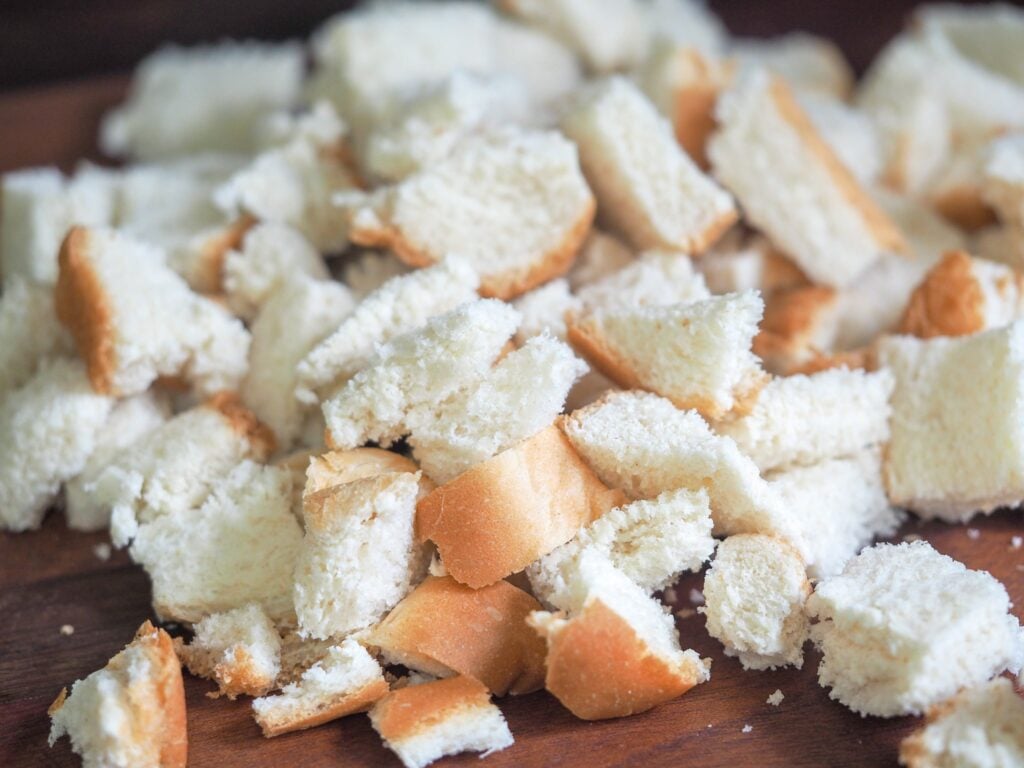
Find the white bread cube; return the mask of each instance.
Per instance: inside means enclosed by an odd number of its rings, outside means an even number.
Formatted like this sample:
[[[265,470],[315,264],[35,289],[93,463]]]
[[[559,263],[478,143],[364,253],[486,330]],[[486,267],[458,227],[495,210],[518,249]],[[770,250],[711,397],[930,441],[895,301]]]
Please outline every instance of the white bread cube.
[[[292,575],[302,544],[302,530],[291,510],[292,500],[291,474],[286,470],[244,461],[222,476],[200,506],[155,518],[140,525],[129,550],[133,560],[144,568],[151,578],[154,611],[163,619],[196,623],[209,614],[223,612],[255,602],[275,621],[291,616]]]
[[[1018,132],[1001,137],[992,142],[988,149],[983,169],[983,194],[987,202],[996,209],[1002,221],[1017,228],[1024,227],[1024,132]]]
[[[112,409],[82,471],[75,477],[67,482],[64,489],[64,509],[68,527],[74,530],[91,531],[107,528],[110,524],[110,507],[93,503],[92,494],[93,484],[110,462],[114,461],[124,449],[140,440],[166,422],[170,415],[168,400],[151,391],[118,401]]]
[[[552,131],[532,131],[510,128],[469,137],[440,162],[393,185],[368,194],[354,193],[340,197],[339,203],[349,219],[351,241],[362,246],[389,248],[410,266],[429,266],[451,253],[464,257],[481,277],[481,294],[509,299],[567,271],[592,222],[595,203],[579,166],[576,147],[562,135]]]
[[[379,346],[400,335],[414,331],[433,317],[453,310],[457,307],[476,298],[477,276],[465,261],[451,257],[434,266],[393,277],[372,291],[356,305],[351,314],[336,326],[333,332],[309,351],[296,367],[296,396],[302,403],[315,404],[328,397],[369,362]]]
[[[848,96],[854,81],[854,73],[839,47],[832,41],[802,32],[796,32],[765,40],[749,38],[741,38],[733,41],[729,49],[730,54],[743,69],[763,68],[785,81],[796,91],[821,94],[843,100]]]
[[[350,290],[354,298],[361,301],[384,284],[393,278],[411,272],[410,268],[391,254],[371,251],[363,251],[345,263],[342,269],[342,280]]]
[[[325,401],[322,407],[328,431],[328,446],[335,448],[355,448],[369,440],[375,440],[386,445],[408,432],[407,418],[414,409],[438,402],[483,377],[497,358],[518,324],[518,315],[511,307],[495,300],[478,300],[431,319],[421,328],[395,337],[378,348],[359,371],[331,398]]]
[[[43,363],[33,377],[21,388],[0,399],[0,527],[7,530],[20,531],[37,528],[65,482],[81,472],[100,440],[101,432],[114,405],[113,398],[95,393],[89,385],[84,366],[79,361],[62,358]]]
[[[280,671],[281,639],[272,621],[256,602],[238,608],[208,615],[193,626],[194,636],[189,645],[179,644],[176,649],[183,663],[192,674],[210,679],[217,683],[220,693],[234,699],[239,695],[262,696],[272,689]]]
[[[1014,692],[1013,684],[1005,678],[997,678],[987,683],[963,690],[953,697],[929,710],[926,723],[902,741],[900,748],[900,764],[912,768],[945,768],[949,766],[963,766],[967,768],[1007,768],[1024,763],[1024,699]]]
[[[61,248],[60,267],[55,296],[58,317],[75,339],[81,357],[87,362],[91,382],[97,392],[122,396],[144,392],[158,377],[182,375],[201,395],[235,387],[246,371],[249,336],[243,325],[215,303],[192,292],[182,280],[164,264],[159,251],[114,230],[77,228],[70,231]]]
[[[862,185],[869,185],[878,177],[881,167],[881,149],[878,133],[872,120],[866,113],[833,96],[812,92],[798,93],[798,100],[817,132],[844,165]]]
[[[959,688],[982,683],[1006,669],[1016,673],[1022,664],[1021,626],[1009,612],[1010,603],[1005,588],[987,572],[970,570],[958,562],[935,551],[928,543],[920,541],[909,544],[880,544],[865,550],[848,564],[841,575],[820,582],[806,604],[809,617],[818,619],[810,634],[824,656],[817,672],[820,685],[831,688],[829,695],[859,714],[886,717],[919,713],[954,694]]]
[[[568,280],[564,278],[557,278],[517,298],[512,304],[523,318],[515,337],[516,344],[521,345],[531,338],[546,333],[556,338],[564,340],[567,332],[565,318],[567,313],[579,311],[582,307],[582,302],[571,292]]]
[[[623,388],[643,388],[666,397],[680,408],[694,408],[706,417],[717,419],[734,410],[743,411],[750,407],[767,378],[751,348],[764,305],[755,291],[680,304],[599,309],[568,318],[568,339],[595,367]]]
[[[721,126],[709,144],[709,153],[716,176],[736,197],[750,223],[765,232],[777,246],[787,253],[812,281],[835,287],[849,285],[885,251],[903,251],[903,237],[822,139],[785,84],[757,69],[746,73],[719,99],[716,114]]]
[[[185,697],[180,665],[171,639],[165,632],[146,621],[139,629],[133,641],[110,660],[106,666],[74,684],[69,696],[64,688],[48,710],[51,721],[49,740],[50,747],[62,736],[69,736],[73,751],[80,755],[85,768],[139,768],[144,765],[165,768],[186,768],[188,747]]]
[[[769,371],[779,375],[789,375],[820,355],[834,350],[840,322],[840,294],[835,289],[817,285],[803,285],[776,292],[768,298],[759,331],[752,344],[753,350]]]
[[[666,248],[691,253],[703,253],[736,219],[736,210],[730,196],[700,170],[677,143],[670,127],[639,89],[624,78],[616,77],[591,87],[582,93],[560,122],[562,130],[577,144],[584,173],[597,198],[600,217],[624,235],[636,249]]]
[[[631,263],[635,257],[633,251],[617,238],[596,228],[591,229],[567,277],[571,287],[575,291],[588,284],[607,276]]]
[[[389,691],[381,667],[354,638],[347,638],[341,643],[330,648],[323,658],[304,671],[298,680],[285,686],[279,694],[256,699],[252,705],[254,718],[267,738],[298,730],[310,728],[350,714],[365,711]]]
[[[708,496],[705,490],[678,489],[664,492],[652,500],[640,500],[613,509],[580,531],[575,538],[530,565],[526,570],[533,593],[549,607],[567,609],[567,578],[576,569],[578,557],[585,551],[595,550],[605,554],[616,568],[647,592],[652,593],[670,586],[684,570],[699,571],[715,549]]]
[[[798,375],[773,379],[762,390],[750,412],[734,419],[727,419],[714,425],[718,432],[733,438],[743,453],[753,459],[760,470],[766,471],[795,464],[806,465],[829,459],[853,455],[862,449],[884,443],[889,439],[889,399],[895,384],[893,377],[885,370],[873,373],[836,369],[810,375]]]
[[[710,678],[710,659],[701,659],[694,650],[682,650],[671,613],[613,566],[606,556],[597,551],[585,551],[577,561],[575,571],[568,579],[567,599],[569,614],[536,612],[528,620],[546,641],[548,648],[545,687],[578,718],[594,720],[625,716],[645,711],[677,697]]]
[[[431,681],[394,690],[378,701],[369,712],[371,723],[388,748],[396,754],[406,768],[422,768],[445,756],[470,751],[484,753],[482,757],[513,745],[513,737],[499,709],[491,702],[486,688],[471,677],[459,676],[451,679]]]
[[[691,303],[710,298],[711,294],[701,274],[695,270],[692,260],[685,254],[678,252],[655,250],[642,253],[633,261],[622,268],[579,289],[576,295],[585,307],[591,309]]]
[[[302,48],[294,43],[275,44],[229,41],[195,48],[164,47],[144,59],[136,70],[127,102],[106,115],[100,129],[100,144],[106,154],[147,159],[170,157],[202,151],[215,151],[245,153],[255,149],[252,127],[258,118],[274,110],[289,107],[298,101],[303,67]]]
[[[317,408],[299,402],[294,396],[298,363],[351,313],[353,304],[350,294],[343,285],[331,280],[319,280],[298,273],[273,290],[263,304],[251,327],[252,341],[249,357],[249,370],[240,388],[241,398],[257,417],[273,431],[278,449],[286,449],[300,442],[320,445],[323,434],[323,420]]]
[[[306,532],[295,567],[293,601],[301,635],[322,639],[366,628],[379,620],[404,597],[425,574],[429,556],[424,546],[417,543],[413,528],[421,477],[419,473],[396,472],[383,474],[331,487],[305,497],[303,514]]]
[[[920,340],[910,337],[890,337],[879,342],[878,363],[891,369],[897,384],[892,399],[891,436],[886,459],[886,485],[891,501],[929,519],[935,517],[950,521],[967,521],[977,512],[986,513],[1002,506],[1017,506],[1024,498],[1024,441],[1020,426],[1024,417],[1020,392],[1024,350],[1024,320],[1009,326],[967,337]],[[982,380],[976,375],[980,370],[988,373]],[[941,411],[942,419],[934,418]]]
[[[36,285],[20,277],[12,276],[3,281],[3,292],[0,296],[0,399],[10,392],[24,385],[33,375],[44,360],[56,354],[74,349],[70,338],[57,320],[52,289],[45,285]]]
[[[714,560],[704,579],[703,590],[705,605],[697,610],[705,615],[708,633],[723,643],[726,655],[738,657],[744,669],[771,669],[791,665],[801,669],[803,662],[803,646],[808,638],[809,626],[804,610],[804,604],[811,591],[801,556],[785,542],[774,537],[754,534],[729,536],[719,544]]]

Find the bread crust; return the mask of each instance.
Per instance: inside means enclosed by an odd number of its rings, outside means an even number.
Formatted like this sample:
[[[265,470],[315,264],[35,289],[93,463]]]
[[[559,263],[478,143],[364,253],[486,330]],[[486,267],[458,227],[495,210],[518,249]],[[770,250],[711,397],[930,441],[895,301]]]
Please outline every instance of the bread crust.
[[[474,588],[484,587],[517,571],[572,538],[579,529],[626,500],[621,491],[608,489],[582,460],[561,431],[554,424],[485,462],[481,462],[423,498],[417,506],[416,534],[419,541],[433,540],[450,575],[460,582]]]
[[[382,677],[355,691],[336,699],[328,706],[320,708],[312,708],[302,712],[297,716],[276,718],[270,713],[260,713],[253,709],[254,718],[261,728],[264,737],[271,738],[290,732],[312,728],[348,715],[367,711],[379,700],[388,694],[389,686]]]
[[[379,448],[362,447],[349,450],[329,451],[321,455],[309,457],[305,473],[306,480],[303,496],[305,497],[327,488],[391,472],[415,473],[419,471],[418,465],[412,460],[399,454]]]
[[[502,580],[475,591],[449,577],[429,577],[399,603],[384,620],[371,631],[366,641],[388,653],[411,658],[420,654],[458,673],[479,680],[496,696],[528,693],[544,687],[544,642],[525,624],[526,617],[533,611],[541,610],[541,604],[529,594]]]
[[[710,165],[706,152],[707,140],[717,127],[714,111],[719,94],[731,79],[733,72],[732,63],[712,64],[697,49],[687,48],[677,51],[675,55],[684,62],[681,66],[693,74],[693,80],[675,89],[673,96],[672,122],[677,141],[700,168],[706,171]]]
[[[232,700],[243,694],[255,697],[266,695],[274,686],[275,680],[267,678],[256,670],[251,654],[241,645],[233,645],[233,664],[213,659],[210,653],[203,651],[194,651],[190,646],[183,643],[180,638],[175,638],[174,643],[177,656],[193,675],[210,679],[217,683],[219,691],[207,693],[209,698],[217,698],[221,695],[225,695]]]
[[[271,429],[265,425],[250,411],[246,408],[237,392],[225,390],[213,395],[204,402],[204,406],[218,411],[233,430],[248,443],[252,457],[262,462],[267,460],[276,448],[276,439]]]
[[[230,250],[236,250],[241,247],[245,234],[256,224],[256,220],[248,215],[243,215],[210,235],[203,243],[200,249],[200,272],[196,277],[198,282],[197,289],[207,294],[220,294],[224,292],[223,277],[223,269],[227,254]]]
[[[814,354],[821,351],[814,348],[811,339],[824,314],[835,305],[839,295],[834,289],[824,286],[808,285],[776,293],[767,301],[759,332],[753,342],[753,351],[773,369],[788,372],[801,363],[801,356]]]
[[[960,184],[943,189],[932,194],[931,199],[932,206],[941,216],[955,225],[969,232],[976,232],[997,222],[996,213],[984,200],[980,186],[972,184]]]
[[[973,272],[971,257],[965,251],[949,251],[912,293],[899,324],[899,332],[925,338],[968,335],[984,329],[984,294]]]
[[[872,371],[876,368],[874,348],[869,346],[830,354],[814,353],[810,359],[788,370],[787,375],[803,374],[808,375],[836,368],[845,368],[849,370],[858,370]]]
[[[390,692],[374,706],[371,715],[375,728],[382,738],[389,742],[399,742],[411,738],[436,725],[457,712],[490,706],[490,699],[486,687],[475,679],[462,675],[454,677],[401,688]]]

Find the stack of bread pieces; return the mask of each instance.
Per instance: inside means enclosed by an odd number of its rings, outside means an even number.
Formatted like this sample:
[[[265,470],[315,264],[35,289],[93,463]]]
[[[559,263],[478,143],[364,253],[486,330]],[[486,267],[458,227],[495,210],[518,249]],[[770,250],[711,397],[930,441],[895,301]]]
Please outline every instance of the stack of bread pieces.
[[[157,51],[140,65],[125,103],[104,118],[100,145],[123,166],[17,170],[0,182],[0,525],[11,532],[37,528],[55,506],[75,530],[103,530],[150,576],[155,619],[191,630],[179,638],[146,621],[127,648],[53,702],[51,742],[66,734],[87,767],[184,766],[188,752],[181,664],[229,698],[251,697],[253,718],[268,738],[361,713],[408,768],[466,750],[488,754],[514,744],[499,700],[544,689],[584,721],[638,714],[710,683],[711,668],[659,598],[685,572],[703,572],[706,631],[746,670],[802,665],[808,641],[821,651],[818,681],[836,701],[863,716],[931,715],[900,752],[906,766],[1024,765],[1024,707],[1008,678],[1024,665],[1024,636],[1003,584],[919,542],[888,543],[908,515],[960,524],[1024,500],[1024,11],[1001,6],[925,6],[858,82],[833,44],[805,34],[758,42],[734,38],[695,0],[510,0],[426,3],[398,0],[332,18],[303,45],[242,43]]]

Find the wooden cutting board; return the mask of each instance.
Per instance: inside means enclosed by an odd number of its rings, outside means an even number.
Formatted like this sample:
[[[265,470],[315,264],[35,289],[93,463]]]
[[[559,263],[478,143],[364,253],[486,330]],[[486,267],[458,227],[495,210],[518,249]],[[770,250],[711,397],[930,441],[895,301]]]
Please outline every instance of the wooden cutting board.
[[[683,645],[713,659],[712,681],[653,711],[624,720],[593,723],[578,721],[545,692],[499,701],[517,741],[512,748],[487,758],[486,768],[537,766],[704,766],[711,767],[894,766],[899,742],[916,724],[916,718],[891,719],[862,718],[830,700],[815,678],[819,656],[809,649],[802,669],[747,673],[706,634],[702,617],[692,612],[691,589],[699,589],[703,578],[694,574],[677,586],[674,608],[683,611],[677,622]],[[139,623],[152,616],[147,576],[120,551],[102,561],[94,550],[107,536],[68,532],[59,513],[52,513],[39,531],[20,535],[0,534],[0,767],[79,765],[65,740],[48,749],[46,709],[61,688],[99,668],[131,638]],[[399,766],[398,761],[382,747],[363,714],[307,731],[265,741],[250,716],[247,702],[208,699],[209,682],[186,677],[191,766],[219,768],[363,766]],[[0,170],[47,162],[69,167],[82,155],[92,155],[97,116],[123,94],[124,78],[112,78],[0,97]],[[1011,538],[1024,534],[1024,518],[1018,510],[978,520],[969,528],[909,522],[899,535],[920,536],[972,568],[988,570],[1007,586],[1019,617],[1024,616],[1024,549],[1012,549]],[[452,758],[440,765],[479,765],[475,755]],[[786,696],[779,707],[769,706],[765,700],[778,689]]]

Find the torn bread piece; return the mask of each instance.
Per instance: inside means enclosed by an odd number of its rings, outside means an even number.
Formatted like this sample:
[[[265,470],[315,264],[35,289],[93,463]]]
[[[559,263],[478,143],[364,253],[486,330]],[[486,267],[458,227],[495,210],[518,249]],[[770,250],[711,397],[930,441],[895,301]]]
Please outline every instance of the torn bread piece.
[[[762,360],[765,368],[778,375],[786,375],[821,354],[833,351],[839,330],[840,314],[839,298],[841,294],[832,288],[815,285],[804,285],[773,293],[766,302],[759,331],[752,343],[753,352]]]
[[[395,337],[379,347],[360,370],[332,397],[324,402],[322,407],[327,427],[327,445],[341,449],[357,447],[370,440],[376,440],[386,446],[409,431],[406,419],[414,409],[438,402],[485,376],[518,325],[518,313],[508,305],[492,299],[471,302],[429,320],[423,327]]]
[[[568,270],[593,220],[595,204],[579,166],[576,147],[557,132],[509,128],[467,138],[447,158],[393,186],[367,194],[355,193],[339,197],[339,205],[349,219],[351,240],[358,245],[389,248],[410,266],[429,266],[451,253],[463,256],[480,276],[482,294],[508,300]],[[436,227],[438,220],[447,222],[444,227]]]
[[[681,489],[661,493],[654,499],[637,501],[612,509],[583,529],[570,541],[532,563],[526,570],[533,593],[548,606],[557,609],[568,609],[568,580],[583,552],[593,550],[604,553],[615,567],[649,594],[670,586],[684,570],[699,571],[715,549],[708,495],[704,489],[695,490]]]
[[[998,213],[1003,222],[1018,229],[1024,227],[1024,131],[1000,137],[992,142],[988,148],[982,170],[983,176],[983,197]]]
[[[51,504],[56,500],[62,484],[80,473],[101,440],[102,431],[114,406],[114,399],[94,392],[89,383],[85,368],[78,360],[59,358],[42,363],[37,373],[20,388],[0,398],[0,528],[17,531],[37,528]]]
[[[429,577],[399,603],[382,622],[370,630],[363,640],[364,644],[379,648],[385,661],[442,678],[457,674],[480,680],[494,696],[525,694],[543,688],[545,650],[543,641],[525,624],[526,616],[542,607],[533,597],[502,579],[481,589],[472,589],[447,576]]]
[[[55,311],[52,288],[44,285],[36,285],[16,275],[4,279],[3,292],[0,296],[0,399],[22,386],[34,375],[44,360],[74,349],[70,337],[60,324]]]
[[[692,260],[684,253],[672,251],[654,250],[641,253],[636,259],[622,268],[579,289],[576,294],[583,308],[591,309],[678,304],[690,303],[710,298],[711,294],[700,272],[696,271]]]
[[[1015,693],[1011,680],[998,678],[984,684],[963,690],[948,700],[932,707],[928,712],[925,724],[902,741],[900,748],[900,764],[909,768],[944,768],[962,765],[966,768],[1007,767],[1024,763],[1024,698]]]
[[[393,277],[372,291],[355,306],[354,311],[304,357],[296,368],[296,397],[304,403],[315,404],[331,394],[366,365],[376,352],[378,346],[397,336],[414,331],[433,317],[453,310],[460,305],[475,299],[478,278],[466,262],[456,257],[448,257],[436,265]]]
[[[364,447],[343,451],[329,451],[318,456],[310,456],[304,470],[305,484],[303,490],[303,498],[325,489],[363,479],[391,472],[417,473],[419,466],[413,461],[400,454],[377,448]],[[421,486],[429,484],[427,478],[421,476]]]
[[[794,32],[779,37],[767,39],[740,38],[732,42],[728,52],[741,68],[763,68],[785,81],[795,91],[826,95],[844,101],[853,87],[854,73],[839,47],[830,40],[802,32]]]
[[[1009,326],[966,337],[921,340],[906,336],[885,338],[878,345],[878,362],[892,371],[897,382],[892,399],[891,438],[886,453],[886,485],[893,504],[911,509],[924,518],[938,518],[953,522],[965,522],[977,513],[988,513],[999,507],[1018,505],[1024,498],[1024,441],[1020,435],[1022,367],[1024,363],[1024,321],[1016,321]],[[982,447],[991,445],[1001,446],[997,452]],[[975,374],[980,371],[989,372],[980,380]],[[934,416],[938,409],[944,414],[940,420]],[[944,407],[949,403],[957,403],[955,408]]]
[[[133,641],[111,659],[104,668],[75,683],[70,694],[64,688],[48,710],[51,723],[49,746],[65,735],[69,737],[73,751],[81,756],[85,766],[99,768],[138,768],[143,765],[164,768],[185,768],[187,761],[186,704],[180,665],[171,640],[167,633],[146,621],[138,630]]]
[[[407,594],[426,573],[430,552],[413,536],[417,499],[421,496],[420,473],[389,472],[324,489],[304,497],[305,536],[295,565],[293,599],[300,632],[304,636],[322,639],[363,629],[377,622]]]
[[[767,378],[751,348],[763,307],[760,297],[753,291],[684,304],[628,308],[597,309],[568,319],[568,340],[597,368],[621,387],[647,389],[668,398],[680,408],[694,408],[709,418],[719,418],[732,411],[742,412],[749,409]]]
[[[175,646],[179,657],[192,674],[213,680],[219,687],[218,695],[223,694],[234,700],[238,695],[263,696],[273,688],[280,671],[281,639],[274,624],[258,603],[251,603],[242,607],[208,615],[193,625],[194,637],[187,645],[180,642]]]
[[[104,116],[100,131],[100,144],[105,153],[115,156],[154,159],[205,151],[245,153],[257,149],[252,128],[259,118],[275,110],[290,107],[299,100],[303,66],[302,48],[294,43],[227,42],[191,48],[167,46],[146,57],[135,72],[127,102]]]
[[[803,647],[808,638],[809,624],[804,612],[804,604],[811,591],[801,556],[788,543],[775,537],[755,534],[729,536],[720,543],[703,583],[704,606],[697,609],[705,615],[709,634],[723,643],[726,655],[738,657],[744,669],[771,669],[792,665],[799,669],[803,664]]]
[[[624,243],[616,237],[596,228],[591,229],[567,277],[573,291],[577,291],[584,286],[608,276],[631,263],[635,257],[633,251]]]
[[[447,679],[431,681],[394,690],[375,703],[369,714],[371,723],[388,748],[395,752],[406,768],[423,768],[442,757],[468,751],[483,752],[482,757],[513,745],[513,737],[500,711],[492,702],[485,686],[471,677],[461,676]]]
[[[577,717],[586,720],[596,720],[637,714],[675,698],[710,678],[710,660],[703,660],[692,650],[681,650],[671,613],[615,568],[605,556],[598,552],[587,551],[582,554],[568,583],[569,614],[534,612],[528,621],[547,642],[546,688]]]
[[[303,672],[298,680],[286,685],[279,694],[258,698],[252,703],[253,716],[267,738],[314,727],[348,715],[366,711],[389,692],[382,668],[354,638],[347,638],[340,644],[331,647],[323,657]]]
[[[765,232],[814,282],[833,287],[849,285],[884,252],[905,250],[902,234],[857,182],[818,133],[785,84],[757,69],[746,73],[719,99],[716,114],[721,125],[708,146],[715,175],[736,197],[750,223]]]
[[[824,656],[817,672],[820,685],[831,688],[829,695],[859,714],[886,717],[919,713],[949,697],[965,686],[981,684],[1006,669],[1016,673],[1024,660],[1019,622],[1009,611],[1010,603],[1004,586],[986,572],[970,570],[955,560],[936,551],[924,540],[908,544],[879,544],[866,550],[848,563],[842,574],[819,583],[807,603],[807,614],[817,621],[810,634]]]
[[[449,573],[459,582],[478,589],[516,572],[573,537],[578,530],[621,502],[621,493],[607,489],[579,457],[561,431],[553,425],[492,458],[477,465],[430,493],[417,504],[416,538],[434,542]]]
[[[600,216],[621,233],[638,249],[663,248],[698,254],[704,251],[735,222],[737,215],[731,197],[700,170],[678,145],[669,126],[639,89],[624,78],[617,77],[594,86],[583,92],[561,121],[562,130],[578,145],[583,171],[596,196]]]
[[[143,392],[159,377],[181,375],[201,394],[207,395],[236,386],[246,371],[250,336],[241,323],[213,302],[193,293],[181,279],[164,265],[160,252],[113,230],[78,228],[71,229],[60,250],[60,267],[55,296],[58,317],[74,338],[81,357],[86,361],[94,390],[101,393],[123,396]]]
[[[292,474],[285,469],[242,461],[215,485],[200,506],[160,517],[140,526],[129,549],[133,560],[144,568],[151,579],[154,611],[165,620],[196,623],[209,614],[223,612],[255,602],[275,621],[291,616],[292,575],[302,544],[302,530],[292,512]]]

